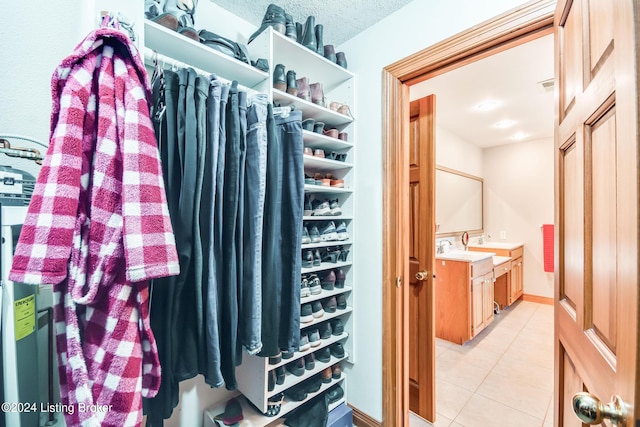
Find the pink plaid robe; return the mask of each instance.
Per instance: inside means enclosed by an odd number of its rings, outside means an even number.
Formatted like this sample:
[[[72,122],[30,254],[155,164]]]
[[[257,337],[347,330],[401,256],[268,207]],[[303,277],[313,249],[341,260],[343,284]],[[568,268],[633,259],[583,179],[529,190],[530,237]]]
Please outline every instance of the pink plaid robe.
[[[10,279],[17,282],[54,285],[54,306],[62,403],[75,408],[64,415],[68,426],[135,426],[142,422],[142,397],[154,397],[160,384],[160,368],[155,341],[149,323],[147,280],[154,278],[179,274],[179,264],[167,206],[160,162],[149,111],[151,97],[145,69],[136,50],[127,37],[115,30],[103,28],[92,32],[58,68],[52,79],[53,106],[49,149],[40,173],[15,253]]]

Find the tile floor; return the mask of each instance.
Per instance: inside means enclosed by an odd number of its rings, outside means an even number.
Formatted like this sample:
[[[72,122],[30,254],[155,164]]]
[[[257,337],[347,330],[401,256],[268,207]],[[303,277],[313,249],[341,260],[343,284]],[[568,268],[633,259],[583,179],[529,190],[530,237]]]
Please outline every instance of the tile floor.
[[[438,339],[436,346],[437,357],[436,366],[436,427],[485,427],[489,426],[553,427],[553,306],[520,301],[495,316],[493,324],[469,342],[462,346]],[[432,425],[411,412],[410,427],[424,427]]]

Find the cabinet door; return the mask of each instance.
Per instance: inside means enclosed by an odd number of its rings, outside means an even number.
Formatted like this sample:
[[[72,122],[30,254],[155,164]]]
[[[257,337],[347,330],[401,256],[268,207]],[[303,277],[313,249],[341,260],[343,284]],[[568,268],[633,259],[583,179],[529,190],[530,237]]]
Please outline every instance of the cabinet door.
[[[521,257],[513,261],[512,276],[512,283],[511,290],[512,294],[511,303],[523,295],[523,258]]]
[[[494,317],[494,291],[493,278],[491,273],[484,276],[483,287],[483,317],[484,326],[486,327],[493,321]]]
[[[472,322],[471,329],[471,335],[472,337],[478,334],[485,327],[484,318],[484,298],[485,276],[481,276],[472,280],[471,285],[471,318]]]

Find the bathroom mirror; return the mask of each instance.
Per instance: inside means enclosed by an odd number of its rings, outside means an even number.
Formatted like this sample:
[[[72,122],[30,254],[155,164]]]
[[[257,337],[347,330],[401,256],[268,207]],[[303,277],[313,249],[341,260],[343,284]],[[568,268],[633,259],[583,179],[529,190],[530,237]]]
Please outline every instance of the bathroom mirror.
[[[449,236],[466,231],[470,233],[482,232],[483,228],[483,179],[466,173],[440,166],[436,166],[436,235],[441,236]]]

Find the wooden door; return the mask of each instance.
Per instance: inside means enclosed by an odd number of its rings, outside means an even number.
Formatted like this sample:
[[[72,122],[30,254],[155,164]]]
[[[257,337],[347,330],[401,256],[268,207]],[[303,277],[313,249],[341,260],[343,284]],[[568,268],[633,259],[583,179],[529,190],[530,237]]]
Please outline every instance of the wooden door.
[[[434,115],[435,105],[435,95],[410,102],[410,173],[409,196],[410,206],[409,282],[410,286],[409,307],[409,378],[410,410],[431,422],[435,420],[435,326],[433,277],[435,257],[434,250],[435,242],[431,242],[432,231],[435,224],[434,196],[435,168],[435,119]],[[420,274],[425,277],[421,280],[416,279]]]
[[[560,0],[557,5],[554,22],[556,37],[557,124],[556,129],[556,187],[557,259],[555,307],[556,364],[555,405],[556,426],[582,426],[572,407],[572,398],[576,392],[590,392],[606,404],[614,394],[627,403],[626,426],[637,425],[640,415],[638,390],[638,131],[637,46],[638,30],[634,25],[639,12],[637,2],[629,0]]]

